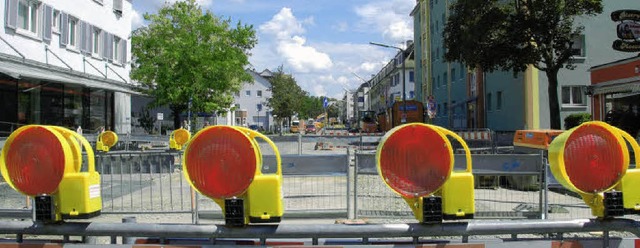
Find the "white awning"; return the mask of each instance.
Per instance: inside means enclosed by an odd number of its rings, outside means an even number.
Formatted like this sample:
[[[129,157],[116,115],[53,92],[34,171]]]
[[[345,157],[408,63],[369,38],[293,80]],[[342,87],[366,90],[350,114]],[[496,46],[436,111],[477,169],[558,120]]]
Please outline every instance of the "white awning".
[[[612,85],[600,86],[597,85],[593,87],[593,95],[604,94],[624,93],[631,92],[640,92],[640,82],[634,82],[632,83],[616,84]]]
[[[36,79],[69,84],[81,85],[90,88],[110,90],[110,91],[127,93],[135,95],[139,95],[142,94],[133,90],[133,86],[120,82],[114,80],[101,78],[96,76],[70,71],[63,71],[63,69],[42,67],[44,66],[37,64],[22,63],[9,60],[0,59],[0,73],[2,73],[17,79]]]

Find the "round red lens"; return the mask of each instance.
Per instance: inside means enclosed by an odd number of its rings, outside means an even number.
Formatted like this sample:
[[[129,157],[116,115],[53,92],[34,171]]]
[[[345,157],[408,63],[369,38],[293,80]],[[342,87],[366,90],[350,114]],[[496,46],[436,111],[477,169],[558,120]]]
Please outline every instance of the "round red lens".
[[[623,150],[613,134],[602,126],[594,125],[586,125],[580,127],[573,131],[566,142],[564,150],[564,160],[566,172],[569,179],[576,188],[584,192],[594,193],[603,191],[608,189],[615,185],[620,179],[626,169],[623,160]]]
[[[188,175],[193,184],[200,192],[209,197],[218,199],[238,196],[245,192],[251,183],[254,177],[256,169],[256,151],[248,137],[234,128],[221,126],[216,126],[201,131],[191,142],[185,152],[186,159],[185,164],[187,168]]]
[[[62,180],[65,168],[65,154],[59,139],[49,130],[43,127],[28,127],[17,135],[10,144],[6,153],[6,168],[12,183],[19,191],[27,195],[33,196],[47,194],[52,194],[56,192],[59,184]]]
[[[442,138],[434,129],[421,125],[410,125],[394,131],[384,142],[380,156],[380,171],[381,175],[390,187],[403,196],[410,198],[424,196],[432,193],[443,185],[452,170],[451,152],[446,144],[447,141]]]

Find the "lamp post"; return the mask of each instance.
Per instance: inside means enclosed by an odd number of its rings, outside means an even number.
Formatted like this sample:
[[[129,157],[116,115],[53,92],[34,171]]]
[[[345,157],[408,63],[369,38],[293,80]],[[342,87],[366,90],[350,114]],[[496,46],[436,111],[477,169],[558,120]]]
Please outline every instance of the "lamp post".
[[[399,50],[401,54],[402,64],[402,99],[403,103],[402,114],[401,123],[405,123],[406,121],[406,82],[405,77],[406,79],[405,70],[405,50],[399,47],[383,44],[373,42],[369,42],[369,44],[377,46],[379,46],[387,48],[391,48]]]

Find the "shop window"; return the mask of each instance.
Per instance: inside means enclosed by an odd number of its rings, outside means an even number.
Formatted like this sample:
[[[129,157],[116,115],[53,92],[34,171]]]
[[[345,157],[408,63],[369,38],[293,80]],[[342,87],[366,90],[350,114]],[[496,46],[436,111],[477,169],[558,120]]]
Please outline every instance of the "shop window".
[[[575,106],[585,106],[586,104],[584,88],[583,86],[563,86],[562,89],[562,105]]]

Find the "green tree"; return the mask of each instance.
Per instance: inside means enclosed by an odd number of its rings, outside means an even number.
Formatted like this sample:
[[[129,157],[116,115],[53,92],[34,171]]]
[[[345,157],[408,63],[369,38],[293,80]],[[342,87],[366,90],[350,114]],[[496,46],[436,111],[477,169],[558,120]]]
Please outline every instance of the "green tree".
[[[593,16],[602,12],[602,5],[601,0],[512,0],[508,1],[496,0],[459,0],[450,6],[450,15],[444,30],[444,41],[446,50],[445,57],[446,61],[459,61],[473,68],[480,68],[485,71],[504,70],[513,70],[514,74],[525,71],[528,65],[532,65],[545,73],[548,79],[548,89],[550,116],[550,128],[555,129],[561,129],[560,120],[560,110],[558,98],[558,73],[562,68],[573,69],[572,56],[574,40],[579,37],[584,28],[574,20],[581,16]]]
[[[154,124],[155,126],[156,121],[157,121],[155,117],[151,116],[151,115],[148,108],[144,107],[141,112],[141,116],[139,117],[138,121],[141,127],[149,134],[153,134]]]
[[[308,94],[305,94],[305,98],[303,100],[301,109],[300,114],[300,118],[305,119],[313,118],[314,119],[319,115],[324,112],[323,108],[322,97],[310,96]]]
[[[252,82],[252,78],[245,70],[248,60],[249,51],[256,45],[255,31],[252,26],[243,25],[239,22],[233,27],[229,19],[223,20],[208,11],[204,12],[195,0],[177,1],[171,5],[167,4],[160,9],[157,14],[145,14],[144,18],[150,25],[135,30],[132,35],[132,53],[133,57],[131,78],[138,81],[147,88],[143,92],[153,97],[152,106],[169,106],[173,113],[175,129],[180,127],[180,114],[187,110],[190,102],[192,103],[191,110],[195,112],[207,112],[220,111],[229,107],[233,102],[233,94],[239,91],[243,82]]]
[[[277,116],[277,119],[282,120],[286,118],[290,120],[293,115],[300,112],[305,93],[297,84],[296,80],[290,75],[284,72],[283,66],[279,66],[271,79],[271,85],[270,90],[272,93],[272,97],[267,100],[267,104],[272,110],[272,114]]]

